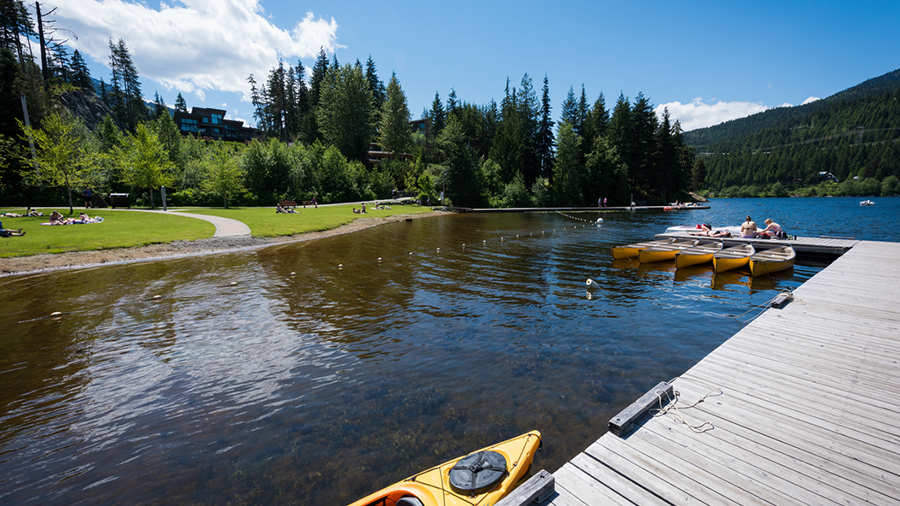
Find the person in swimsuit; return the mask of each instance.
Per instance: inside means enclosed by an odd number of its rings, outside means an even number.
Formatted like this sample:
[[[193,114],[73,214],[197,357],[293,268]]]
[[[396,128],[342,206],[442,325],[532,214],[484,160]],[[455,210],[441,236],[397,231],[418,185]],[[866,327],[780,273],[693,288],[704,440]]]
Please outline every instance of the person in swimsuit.
[[[782,238],[786,236],[786,235],[782,228],[779,224],[774,222],[771,218],[767,218],[764,223],[767,225],[766,228],[761,231],[760,234],[766,234],[769,236],[777,238]]]
[[[756,237],[757,227],[756,223],[752,220],[750,216],[746,216],[746,221],[742,223],[741,228],[741,238],[752,238]]]

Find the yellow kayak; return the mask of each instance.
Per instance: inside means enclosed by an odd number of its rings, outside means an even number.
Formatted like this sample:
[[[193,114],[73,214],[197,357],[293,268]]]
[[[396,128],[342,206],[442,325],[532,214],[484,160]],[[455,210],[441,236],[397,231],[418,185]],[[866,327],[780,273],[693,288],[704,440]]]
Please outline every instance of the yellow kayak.
[[[721,250],[724,245],[720,242],[705,242],[693,247],[678,251],[675,257],[676,267],[680,269],[690,266],[712,262],[714,254]]]
[[[679,240],[672,243],[646,248],[639,251],[639,261],[642,263],[650,263],[674,259],[679,251],[692,247],[698,244],[699,240]]]
[[[751,276],[760,276],[774,272],[785,270],[793,266],[796,255],[795,250],[790,246],[784,246],[765,250],[758,251],[749,258]]]
[[[665,239],[661,240],[649,241],[621,246],[612,247],[613,259],[623,259],[627,258],[638,257],[640,251],[647,248],[661,246],[674,243],[676,239]]]
[[[739,268],[745,266],[749,263],[749,257],[755,253],[754,247],[750,244],[743,244],[722,249],[713,255],[713,263],[715,272],[723,272]]]
[[[412,476],[354,502],[349,506],[456,506],[493,505],[513,490],[526,475],[541,441],[541,432],[533,431],[482,449],[469,455],[457,458]]]

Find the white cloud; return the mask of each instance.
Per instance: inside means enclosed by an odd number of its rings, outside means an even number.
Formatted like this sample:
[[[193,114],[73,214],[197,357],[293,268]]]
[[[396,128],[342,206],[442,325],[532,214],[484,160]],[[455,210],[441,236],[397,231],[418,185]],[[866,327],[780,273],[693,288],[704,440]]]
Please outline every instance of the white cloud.
[[[801,105],[805,105],[811,103],[815,101],[820,100],[820,97],[811,96],[809,97],[803,101]]]
[[[727,102],[721,101],[706,103],[703,99],[698,97],[687,103],[676,101],[658,105],[655,110],[657,115],[661,116],[664,109],[668,108],[672,120],[679,120],[684,131],[715,125],[729,120],[743,117],[763,111],[770,108],[761,103],[738,101]]]
[[[337,42],[338,23],[333,19],[316,18],[311,11],[289,31],[271,24],[258,0],[183,0],[177,5],[161,4],[159,11],[141,3],[119,0],[50,0],[61,5],[54,15],[59,26],[73,31],[79,37],[70,41],[72,46],[103,62],[108,61],[107,40],[124,38],[141,76],[148,77],[176,90],[205,96],[204,90],[217,90],[243,93],[246,101],[249,89],[246,79],[251,72],[259,81],[264,80],[267,70],[276,64],[280,56],[289,62],[297,58],[315,56],[321,47],[330,53],[340,46]]]

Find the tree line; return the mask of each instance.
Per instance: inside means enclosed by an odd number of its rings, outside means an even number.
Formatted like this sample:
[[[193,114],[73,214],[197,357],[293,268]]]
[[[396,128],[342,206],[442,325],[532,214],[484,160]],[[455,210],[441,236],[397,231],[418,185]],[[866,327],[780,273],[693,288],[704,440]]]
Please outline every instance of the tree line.
[[[582,85],[579,96],[571,86],[557,121],[553,117],[546,75],[539,94],[527,73],[515,87],[507,80],[500,103],[478,105],[461,100],[452,88],[444,101],[437,92],[430,108],[422,112],[426,127],[413,133],[406,97],[396,73],[384,85],[373,58],[343,65],[320,50],[309,75],[300,60],[294,66],[280,62],[261,80],[248,76],[259,138],[246,145],[181,136],[158,93],[151,108],[144,102],[138,72],[124,40],[109,43],[110,80],[101,79],[97,90],[79,53],[58,60],[60,69],[46,82],[31,57],[16,57],[19,38],[8,34],[33,32],[33,23],[20,1],[0,0],[4,9],[15,7],[3,21],[0,57],[5,105],[16,111],[16,93],[31,93],[32,128],[24,124],[20,113],[2,126],[3,164],[0,198],[22,202],[66,188],[92,187],[96,192],[131,190],[144,204],[155,204],[154,191],[165,184],[175,204],[269,204],[280,198],[327,201],[385,198],[402,191],[426,202],[470,206],[595,205],[605,197],[611,205],[633,201],[663,202],[682,198],[689,182],[694,153],[684,143],[680,126],[665,114],[658,119],[648,98],[640,93],[631,101],[621,93],[610,112],[601,93],[591,101]],[[59,97],[78,92],[97,96],[108,114],[91,129],[78,117],[65,110]],[[372,147],[388,153],[376,161],[368,159]],[[175,101],[175,110],[188,110],[181,93]],[[25,146],[36,141],[34,154]]]

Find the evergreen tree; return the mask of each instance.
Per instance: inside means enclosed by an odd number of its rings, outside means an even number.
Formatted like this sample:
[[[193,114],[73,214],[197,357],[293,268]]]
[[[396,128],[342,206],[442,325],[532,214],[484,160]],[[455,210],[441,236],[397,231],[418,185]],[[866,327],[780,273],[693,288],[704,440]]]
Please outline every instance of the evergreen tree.
[[[111,104],[109,95],[105,81],[101,77],[100,84],[100,100],[109,107],[111,108],[110,105]]]
[[[664,203],[672,200],[681,185],[680,162],[672,134],[672,127],[668,110],[665,107],[662,119],[656,131],[654,168],[651,180],[654,184],[656,191],[661,197]]]
[[[447,124],[438,140],[444,155],[444,163],[447,168],[445,176],[446,188],[446,196],[457,206],[472,206],[480,203],[480,195],[477,174],[477,164],[475,154],[467,141],[467,137],[464,132],[459,118],[455,114],[449,116]]]
[[[409,112],[406,97],[394,72],[387,87],[386,98],[380,115],[380,143],[385,150],[397,153],[406,152],[411,144],[411,131],[409,123]]]
[[[374,100],[374,106],[377,111],[381,111],[386,99],[386,91],[383,83],[378,77],[375,63],[371,55],[369,55],[366,64],[365,76]]]
[[[321,132],[318,123],[318,116],[317,111],[319,106],[321,90],[324,81],[329,67],[327,56],[323,48],[320,48],[320,51],[312,68],[312,74],[310,80],[308,100],[310,114],[306,126],[306,134],[307,138],[312,140],[321,138]]]
[[[89,71],[81,55],[77,49],[73,53],[71,61],[72,75],[72,84],[86,90],[92,90],[93,88]]]
[[[168,114],[168,111],[164,101],[156,91],[154,97],[154,118],[158,118],[164,114]]]
[[[705,187],[706,173],[706,167],[702,158],[697,158],[692,168],[691,175],[691,186],[694,191],[699,191]]]
[[[177,112],[187,113],[187,108],[186,103],[180,91],[177,95],[174,106],[174,110]]]
[[[659,170],[657,170],[655,136],[657,129],[657,118],[648,99],[642,93],[638,93],[631,110],[632,129],[631,133],[632,151],[632,164],[628,167],[633,180],[632,188],[640,195],[646,199],[652,199],[660,196],[659,186],[660,176]]]
[[[562,105],[560,124],[567,123],[573,127],[579,123],[578,114],[578,106],[573,87],[570,86],[565,100]]]
[[[581,149],[581,140],[571,124],[564,121],[559,127],[557,137],[558,141],[557,154],[553,172],[553,186],[555,199],[559,204],[568,205],[579,205],[581,198],[581,191],[584,180],[582,169],[582,165],[579,160]]]
[[[585,137],[585,126],[589,112],[585,88],[583,84],[582,84],[580,97],[577,106],[576,123],[572,124],[579,136]],[[585,148],[590,149],[590,144]]]
[[[595,203],[600,199],[607,198],[614,203],[627,202],[628,195],[627,178],[627,168],[613,145],[609,142],[606,136],[600,135],[595,138],[593,146],[586,159],[587,179],[588,183],[584,187],[582,202],[588,205]]]
[[[629,174],[629,187],[632,187],[634,183],[634,178],[632,174],[632,169],[634,162],[634,144],[632,136],[632,129],[631,106],[627,98],[621,92],[613,109],[608,129],[608,138],[619,154],[621,159],[628,168]]]
[[[321,88],[318,108],[316,112],[318,126],[325,141],[338,147],[348,158],[365,162],[369,143],[373,133],[373,123],[372,96],[362,71],[347,64],[343,67],[330,67]]]
[[[443,105],[438,93],[436,91],[429,116],[431,119],[431,133],[433,137],[437,137],[445,127],[446,121],[446,116]]]
[[[540,177],[550,178],[553,161],[553,149],[554,143],[553,124],[549,92],[549,82],[546,74],[543,81],[540,118],[538,126],[537,141],[537,153],[540,163]]]
[[[459,107],[459,103],[457,99],[457,95],[454,88],[452,88],[448,96],[447,108],[446,109],[448,117],[452,115],[456,114]]]
[[[605,106],[605,100],[602,92],[593,105],[588,114],[585,126],[585,141],[588,146],[593,146],[593,142],[596,137],[605,135],[609,120],[609,114]]]
[[[139,77],[124,40],[120,38],[116,45],[109,39],[110,57],[110,67],[112,71],[111,94],[112,109],[118,123],[129,130],[133,130],[139,122],[144,120],[148,113],[143,101]]]

